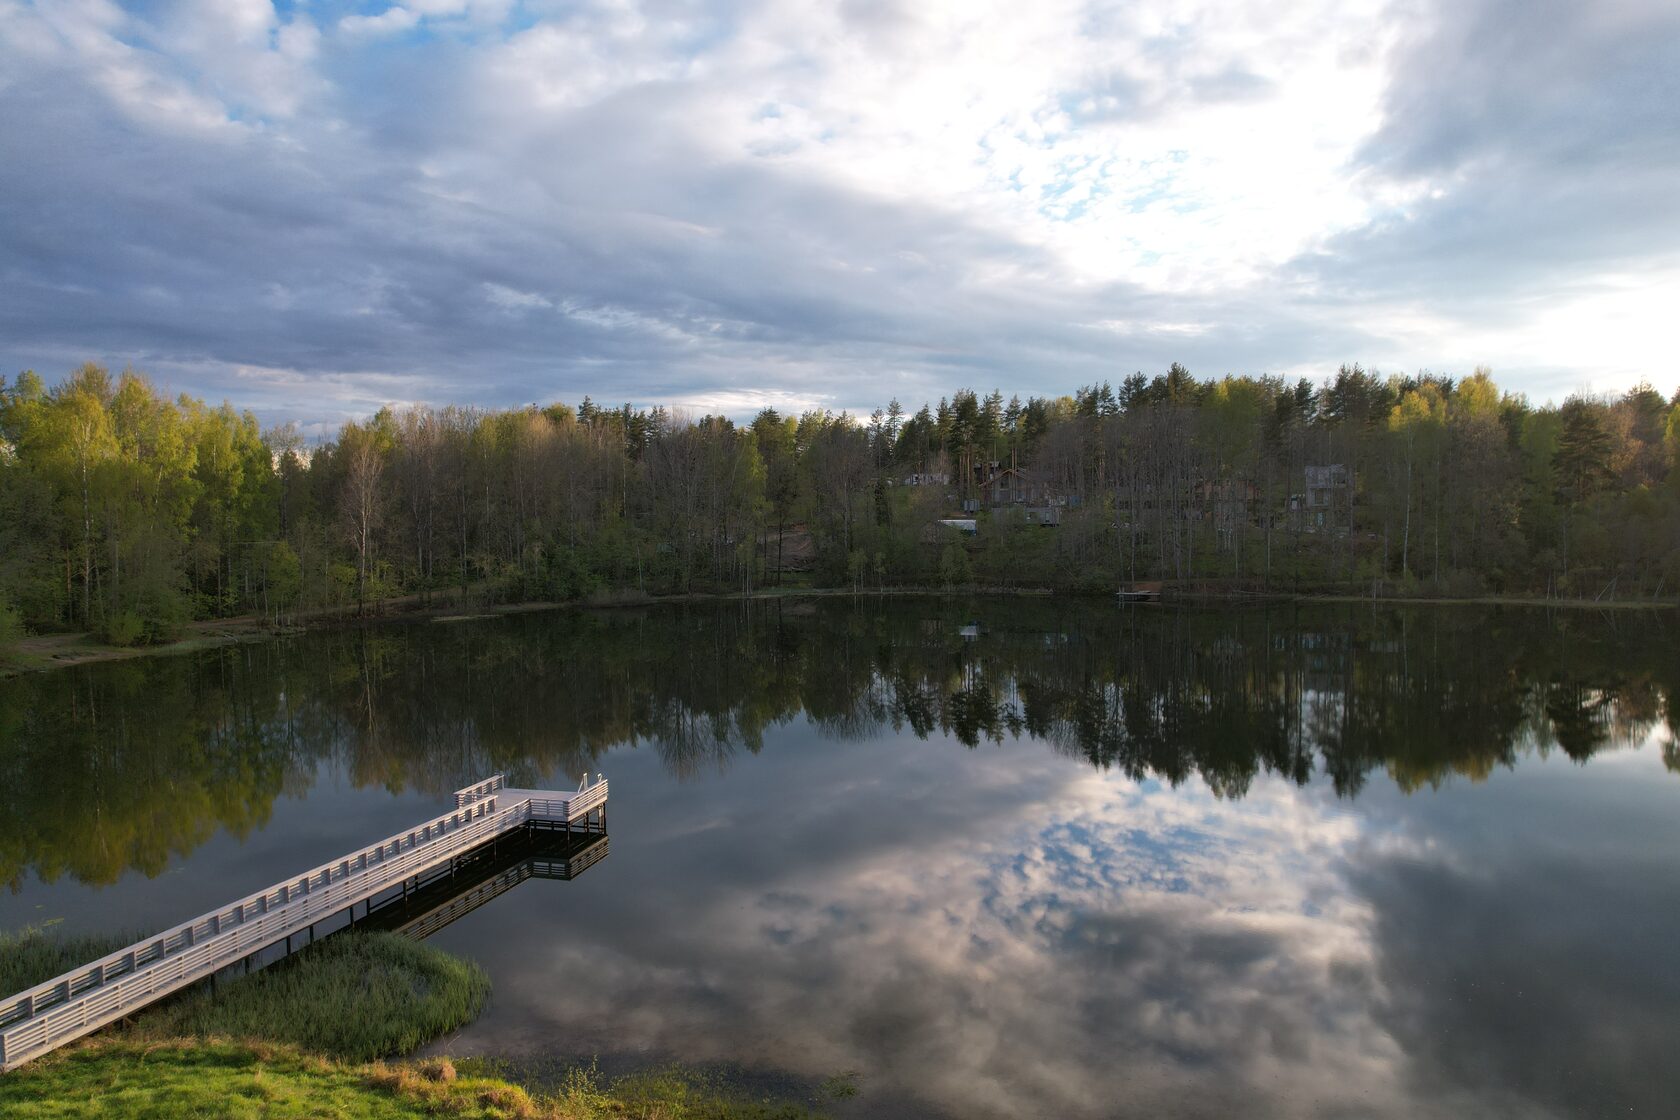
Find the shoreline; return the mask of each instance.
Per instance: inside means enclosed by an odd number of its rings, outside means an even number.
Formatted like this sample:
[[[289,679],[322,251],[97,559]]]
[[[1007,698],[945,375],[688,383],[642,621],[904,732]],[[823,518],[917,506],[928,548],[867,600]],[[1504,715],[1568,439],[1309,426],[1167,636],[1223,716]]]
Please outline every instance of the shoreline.
[[[966,598],[979,597],[1112,599],[1111,593],[1036,587],[971,586],[958,588],[927,586],[880,588],[773,587],[744,592],[693,591],[657,596],[631,592],[604,593],[582,599],[489,604],[454,601],[422,603],[418,594],[380,601],[360,616],[351,609],[330,608],[295,619],[289,626],[275,626],[249,616],[191,622],[182,638],[150,646],[118,646],[102,643],[86,632],[36,635],[21,639],[0,661],[0,680],[61,668],[150,657],[173,656],[291,636],[314,630],[395,621],[458,622],[555,610],[609,610],[687,603],[827,598]],[[1487,595],[1463,597],[1274,592],[1233,590],[1177,591],[1165,589],[1160,601],[1126,606],[1203,606],[1309,604],[1452,607],[1459,606],[1608,611],[1680,610],[1680,601],[1567,599],[1530,596]]]
[[[822,1083],[792,1081],[771,1099],[750,1081],[733,1082],[674,1064],[658,1064],[608,1078],[582,1059],[555,1063],[548,1078],[502,1057],[426,1053],[478,1019],[490,994],[489,977],[475,961],[397,934],[339,930],[296,955],[216,987],[198,983],[0,1076],[0,1114],[46,1119],[70,1115],[92,1096],[112,1096],[97,1113],[108,1117],[221,1115],[227,1099],[262,1099],[262,1115],[337,1116],[352,1120],[419,1120],[437,1116],[476,1120],[660,1120],[696,1114],[720,1120],[820,1117],[815,1105],[856,1092],[844,1074]],[[48,980],[73,962],[127,940],[127,935],[64,942],[30,928],[17,935],[0,933],[0,991]]]

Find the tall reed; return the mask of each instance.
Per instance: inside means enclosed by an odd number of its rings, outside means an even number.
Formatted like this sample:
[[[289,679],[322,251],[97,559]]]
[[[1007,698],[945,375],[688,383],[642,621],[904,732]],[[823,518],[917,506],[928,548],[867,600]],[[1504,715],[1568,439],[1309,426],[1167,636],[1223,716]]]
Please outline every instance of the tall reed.
[[[44,982],[131,944],[139,935],[122,934],[61,936],[43,927],[27,926],[13,933],[0,931],[0,997],[5,997]]]
[[[202,989],[142,1016],[135,1029],[148,1037],[196,1036],[263,1040],[288,1043],[355,1062],[407,1053],[436,1037],[472,1021],[482,1009],[491,985],[481,966],[395,934],[346,932],[330,937],[288,961],[222,985],[213,993]]]

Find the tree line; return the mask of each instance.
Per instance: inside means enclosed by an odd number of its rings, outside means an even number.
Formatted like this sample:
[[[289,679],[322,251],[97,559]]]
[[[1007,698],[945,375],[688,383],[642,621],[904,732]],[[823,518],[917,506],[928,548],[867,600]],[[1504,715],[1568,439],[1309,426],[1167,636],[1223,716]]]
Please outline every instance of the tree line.
[[[1123,580],[1168,580],[1189,587],[1264,590],[1659,598],[1680,594],[1680,400],[1642,384],[1617,397],[1576,396],[1544,407],[1498,388],[1490,374],[1385,376],[1346,365],[1320,383],[1265,377],[1195,378],[1183,367],[1026,400],[964,390],[908,413],[896,400],[869,416],[765,409],[750,421],[592,403],[496,410],[460,406],[387,408],[311,448],[292,424],[263,430],[251,413],[160,394],[144,375],[87,364],[51,388],[33,371],[0,383],[0,644],[25,630],[87,629],[117,643],[164,640],[190,619],[253,614],[280,620],[314,609],[365,606],[398,594],[563,600],[601,594],[741,590],[793,580],[829,586],[1023,585],[1106,590]],[[1049,529],[1011,502],[994,509],[987,479],[1013,467],[1056,523]],[[978,523],[972,536],[942,525],[968,509]]]

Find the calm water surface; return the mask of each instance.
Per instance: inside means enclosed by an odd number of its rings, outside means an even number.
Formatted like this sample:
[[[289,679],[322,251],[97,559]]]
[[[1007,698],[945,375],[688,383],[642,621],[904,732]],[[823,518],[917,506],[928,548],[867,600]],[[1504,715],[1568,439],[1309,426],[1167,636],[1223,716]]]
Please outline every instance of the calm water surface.
[[[1357,607],[1234,611],[1119,608],[1103,601],[974,603],[892,598],[881,603],[798,602],[401,624],[0,681],[0,928],[147,929],[172,923],[432,815],[453,788],[502,769],[516,785],[571,784],[587,770],[611,777],[610,856],[571,882],[529,880],[441,931],[434,942],[485,963],[497,985],[489,1012],[439,1049],[548,1061],[598,1058],[611,1071],[679,1060],[799,1088],[850,1072],[861,1092],[833,1109],[844,1116],[1672,1116],[1680,1096],[1680,843],[1680,640],[1673,616]]]

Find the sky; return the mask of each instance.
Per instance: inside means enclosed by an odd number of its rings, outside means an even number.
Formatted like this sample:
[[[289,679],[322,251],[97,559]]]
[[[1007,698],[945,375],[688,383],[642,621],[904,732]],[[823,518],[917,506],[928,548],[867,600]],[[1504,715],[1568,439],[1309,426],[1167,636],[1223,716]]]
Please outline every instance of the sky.
[[[1663,342],[1680,294],[1680,4],[1672,0],[1100,0],[540,2],[439,0],[405,2],[0,0],[0,374],[35,368],[52,382],[85,360],[143,369],[164,389],[232,403],[319,434],[388,403],[637,402],[746,417],[763,405],[868,412],[896,397],[912,408],[961,388],[1050,395],[1182,361],[1198,376],[1265,374],[1322,379],[1346,361],[1389,372],[1463,373],[1487,364],[1502,386],[1539,400],[1676,382]]]

